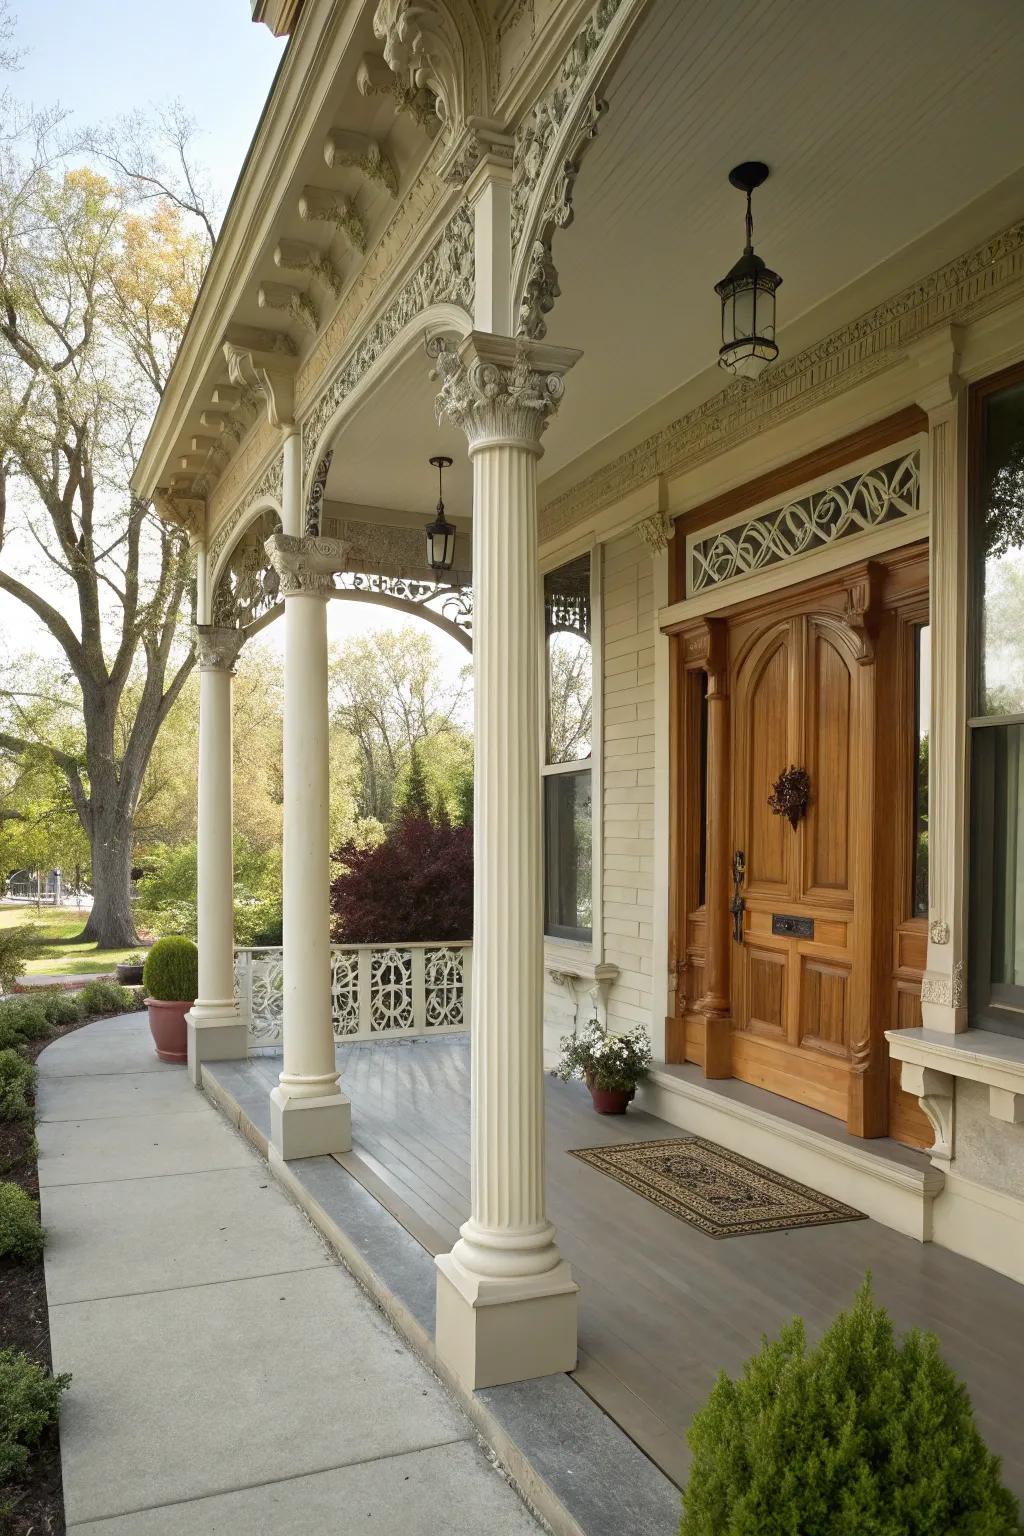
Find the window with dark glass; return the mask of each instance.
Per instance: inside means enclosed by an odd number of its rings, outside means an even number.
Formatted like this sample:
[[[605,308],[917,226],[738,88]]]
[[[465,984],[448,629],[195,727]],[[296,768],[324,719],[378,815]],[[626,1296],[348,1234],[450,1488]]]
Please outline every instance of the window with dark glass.
[[[1024,368],[1014,375],[978,386],[975,394],[972,529],[976,608],[976,688],[971,733],[970,1003],[973,1024],[1005,1033],[1024,1031]]]
[[[912,914],[916,917],[928,917],[928,830],[929,748],[931,677],[930,628],[926,623],[914,626],[914,677],[915,681],[914,712],[915,723],[912,802],[914,817]]]
[[[593,663],[591,637],[591,565],[589,553],[547,574],[544,579],[544,611],[546,667],[546,743],[544,777],[545,895],[545,932],[552,936],[588,942],[592,936],[593,900],[591,772],[593,685]]]

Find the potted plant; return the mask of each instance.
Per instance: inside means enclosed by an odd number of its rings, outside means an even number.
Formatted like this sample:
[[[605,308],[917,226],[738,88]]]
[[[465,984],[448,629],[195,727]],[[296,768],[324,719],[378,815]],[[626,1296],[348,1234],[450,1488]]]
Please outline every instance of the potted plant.
[[[145,957],[141,952],[136,952],[126,956],[124,960],[118,963],[115,968],[116,981],[123,986],[138,986],[142,984],[143,980]]]
[[[186,937],[170,936],[159,940],[152,946],[145,961],[143,973],[144,1000],[148,1009],[150,1027],[159,1059],[170,1062],[185,1062],[187,1058],[187,1030],[186,1015],[195,1002],[198,989],[198,952],[194,943]]]
[[[561,1057],[556,1073],[565,1081],[575,1078],[584,1079],[590,1092],[594,1107],[600,1114],[624,1114],[634,1095],[637,1084],[645,1078],[652,1061],[649,1037],[642,1027],[620,1034],[608,1033],[595,1017],[579,1033],[563,1037],[560,1043]]]

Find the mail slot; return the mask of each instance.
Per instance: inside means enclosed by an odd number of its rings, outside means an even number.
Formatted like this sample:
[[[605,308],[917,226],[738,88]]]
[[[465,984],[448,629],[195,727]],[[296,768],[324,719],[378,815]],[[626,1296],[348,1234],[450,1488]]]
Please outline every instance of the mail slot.
[[[772,914],[772,935],[797,937],[802,938],[814,938],[814,920],[808,917],[779,914]]]

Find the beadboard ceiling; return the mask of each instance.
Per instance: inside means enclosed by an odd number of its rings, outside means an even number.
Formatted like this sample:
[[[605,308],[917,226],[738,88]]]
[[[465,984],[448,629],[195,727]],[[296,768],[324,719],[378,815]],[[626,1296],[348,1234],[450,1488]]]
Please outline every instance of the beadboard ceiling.
[[[549,320],[548,341],[583,348],[557,419],[547,432],[540,476],[546,479],[686,382],[700,380],[707,395],[725,382],[716,367],[720,312],[712,287],[739,255],[743,238],[743,198],[725,179],[736,162],[757,157],[769,163],[772,177],[754,197],[756,249],[784,277],[778,298],[781,347],[793,322],[950,218],[1024,165],[1024,6],[1015,0],[693,0],[654,0],[605,91],[609,108],[575,185],[575,223],[556,237],[554,252],[562,293]],[[429,511],[433,501],[429,454],[449,451],[457,459],[449,500],[456,517],[469,506],[469,469],[460,435],[434,426],[431,387],[421,358],[396,371],[388,387],[350,424],[328,491],[339,499]]]

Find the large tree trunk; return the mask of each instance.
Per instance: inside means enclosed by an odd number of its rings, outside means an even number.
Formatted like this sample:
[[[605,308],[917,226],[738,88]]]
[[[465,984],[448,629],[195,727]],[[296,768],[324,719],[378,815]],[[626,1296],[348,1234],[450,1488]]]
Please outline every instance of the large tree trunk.
[[[92,880],[94,903],[82,936],[86,940],[95,940],[100,949],[133,947],[138,941],[131,907],[132,821],[115,799],[111,804],[93,810],[91,836]]]

